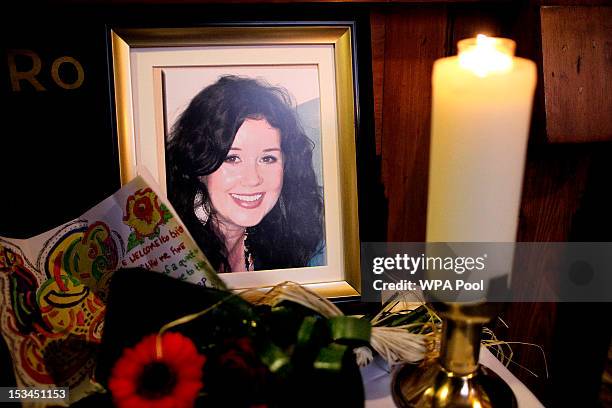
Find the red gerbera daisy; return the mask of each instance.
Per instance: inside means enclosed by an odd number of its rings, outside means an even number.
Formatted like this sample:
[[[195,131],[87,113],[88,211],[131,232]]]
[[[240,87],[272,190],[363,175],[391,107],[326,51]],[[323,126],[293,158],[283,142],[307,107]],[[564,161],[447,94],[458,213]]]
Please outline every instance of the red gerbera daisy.
[[[109,387],[117,408],[191,408],[202,386],[202,368],[206,358],[198,353],[194,344],[190,339],[178,333],[164,333],[161,340],[161,356],[157,357],[156,348],[156,334],[145,337],[142,341],[132,348],[124,350],[122,355],[113,368],[111,377],[109,381]]]

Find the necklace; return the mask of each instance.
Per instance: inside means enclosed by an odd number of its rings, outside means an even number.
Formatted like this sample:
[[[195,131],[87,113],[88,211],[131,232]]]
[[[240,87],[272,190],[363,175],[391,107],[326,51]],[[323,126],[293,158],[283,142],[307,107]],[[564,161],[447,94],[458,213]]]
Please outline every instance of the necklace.
[[[243,237],[244,255],[245,267],[246,271],[253,271],[254,269],[254,265],[252,253],[250,251],[247,244],[248,232],[246,228],[245,229]]]

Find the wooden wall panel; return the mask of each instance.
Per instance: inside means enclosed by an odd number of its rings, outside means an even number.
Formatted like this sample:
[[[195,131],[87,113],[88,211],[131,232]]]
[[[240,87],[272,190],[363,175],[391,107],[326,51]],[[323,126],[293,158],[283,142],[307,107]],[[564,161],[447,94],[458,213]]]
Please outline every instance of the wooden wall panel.
[[[569,6],[603,6],[610,5],[610,0],[535,0],[531,0],[542,6],[562,6],[560,5]]]
[[[612,369],[612,355],[608,358],[608,351],[611,344],[612,326],[606,319],[612,312],[612,303],[566,303],[558,305],[557,324],[551,336],[554,340],[552,350],[553,363],[551,369],[555,373],[551,388],[555,390],[573,389],[577,391],[568,397],[555,391],[551,406],[598,406],[609,407],[612,400],[612,382],[607,377],[607,387],[601,387],[603,370],[607,362]],[[588,149],[591,163],[589,167],[588,177],[583,187],[584,194],[580,195],[580,205],[573,220],[571,230],[568,237],[568,241],[612,241],[612,197],[609,192],[612,176],[612,143],[584,144],[581,149]],[[580,322],[581,327],[592,327],[588,336],[581,330],[576,330],[576,322]],[[571,365],[567,365],[567,356],[573,355],[578,349],[580,358],[575,358]],[[582,150],[574,148],[575,154],[582,154]],[[600,387],[602,392],[598,395]]]
[[[502,36],[502,31],[499,14],[499,7],[494,7],[481,5],[475,6],[467,6],[451,6],[449,12],[449,55],[453,55],[457,54],[457,42],[462,39],[475,37],[478,34],[484,34],[490,36]]]
[[[572,146],[532,145],[529,151],[525,173],[518,235],[517,240],[523,242],[558,242],[567,241],[586,186],[590,161],[589,148],[572,148]],[[559,367],[554,363],[561,357],[553,353],[555,339],[553,334],[558,321],[558,305],[551,303],[531,303],[509,303],[502,317],[509,327],[505,334],[500,334],[504,340],[531,343],[542,347],[549,367]],[[514,360],[511,370],[548,406],[554,396],[552,385],[553,377],[563,375],[559,371],[551,369],[547,378],[542,352],[536,347],[516,345]],[[557,276],[540,274],[536,276],[526,276],[519,268],[512,276],[515,291],[520,291],[523,286],[544,294],[549,286],[556,287],[558,280]],[[554,270],[555,259],[542,259],[541,254],[534,254],[535,260],[527,260],[547,267],[542,270]],[[536,373],[539,377],[535,377],[521,366]]]
[[[541,12],[542,45],[547,136],[551,142],[587,142],[612,140],[612,61],[612,7],[542,7]]]
[[[383,112],[384,79],[385,43],[385,14],[378,10],[373,10],[370,14],[370,25],[371,33],[372,55],[373,95],[374,102],[376,154],[379,157],[382,153]]]
[[[383,102],[384,108],[382,146],[382,176],[388,203],[388,212],[389,216],[387,237],[389,241],[423,241],[425,237],[431,98],[431,74],[434,60],[444,56],[446,44],[446,28],[447,16],[445,7],[419,8],[392,8],[386,15],[384,90]]]

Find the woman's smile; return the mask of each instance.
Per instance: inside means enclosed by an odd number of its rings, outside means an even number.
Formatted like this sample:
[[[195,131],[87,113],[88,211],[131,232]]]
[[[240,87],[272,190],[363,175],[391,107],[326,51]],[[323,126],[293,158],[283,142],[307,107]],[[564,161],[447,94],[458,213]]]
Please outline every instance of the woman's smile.
[[[224,161],[219,169],[202,179],[208,190],[212,206],[218,219],[226,228],[237,229],[255,226],[271,211],[278,201],[283,184],[284,169],[279,130],[271,126],[266,119],[246,119],[237,131],[234,141]]]
[[[241,206],[242,208],[251,209],[257,208],[263,201],[263,197],[265,196],[265,192],[259,192],[261,193],[247,194],[240,194],[230,193],[230,196],[233,198],[237,205]]]

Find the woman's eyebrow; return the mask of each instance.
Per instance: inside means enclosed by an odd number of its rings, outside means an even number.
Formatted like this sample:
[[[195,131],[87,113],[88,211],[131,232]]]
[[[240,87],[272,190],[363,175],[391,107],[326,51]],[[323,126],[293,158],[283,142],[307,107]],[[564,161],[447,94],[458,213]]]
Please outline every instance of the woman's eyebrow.
[[[278,151],[280,152],[282,150],[279,148],[273,147],[275,148],[268,148],[263,150],[263,152]]]

